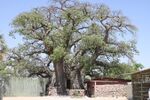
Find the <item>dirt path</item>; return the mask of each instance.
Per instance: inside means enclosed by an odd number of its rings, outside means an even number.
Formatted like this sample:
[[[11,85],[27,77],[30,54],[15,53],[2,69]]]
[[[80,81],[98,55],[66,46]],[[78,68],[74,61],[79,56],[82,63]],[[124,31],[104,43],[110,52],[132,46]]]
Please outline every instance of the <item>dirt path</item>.
[[[120,98],[122,97],[119,98],[105,97],[106,98],[102,97],[93,98],[83,97],[78,98],[72,97],[4,97],[3,100],[128,100],[124,97]]]

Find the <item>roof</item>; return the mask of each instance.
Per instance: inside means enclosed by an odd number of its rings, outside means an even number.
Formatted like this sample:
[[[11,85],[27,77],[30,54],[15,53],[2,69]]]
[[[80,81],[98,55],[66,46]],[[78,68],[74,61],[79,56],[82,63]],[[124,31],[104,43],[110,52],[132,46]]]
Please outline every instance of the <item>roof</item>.
[[[147,68],[149,69],[145,69],[134,73],[132,75],[143,73],[150,72],[150,68]]]
[[[119,81],[129,81],[131,80],[117,78],[105,77],[98,77],[100,78],[95,78],[92,80],[106,80]]]
[[[100,77],[101,78],[96,78],[88,81],[85,83],[91,83],[96,82],[100,84],[125,84],[129,82],[131,82],[131,80],[122,79],[114,78]]]

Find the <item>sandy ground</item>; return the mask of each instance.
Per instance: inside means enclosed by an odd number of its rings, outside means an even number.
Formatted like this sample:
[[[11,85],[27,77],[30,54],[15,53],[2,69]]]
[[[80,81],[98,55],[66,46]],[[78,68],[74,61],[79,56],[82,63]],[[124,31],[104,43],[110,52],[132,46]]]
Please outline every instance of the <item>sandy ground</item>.
[[[94,98],[82,97],[54,97],[50,96],[52,97],[4,97],[3,100],[127,100],[127,98],[123,97],[119,97],[117,98],[118,97],[111,98],[113,97],[98,97]]]

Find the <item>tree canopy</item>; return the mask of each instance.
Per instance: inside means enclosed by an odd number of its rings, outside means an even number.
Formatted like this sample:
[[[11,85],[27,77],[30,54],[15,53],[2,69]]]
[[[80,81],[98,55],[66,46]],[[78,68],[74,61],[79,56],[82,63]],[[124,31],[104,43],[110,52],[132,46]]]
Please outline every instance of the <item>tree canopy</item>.
[[[134,37],[137,29],[130,21],[127,17],[123,15],[121,11],[113,11],[107,6],[103,4],[98,5],[94,5],[87,3],[80,2],[76,0],[75,1],[69,0],[53,0],[55,3],[47,7],[42,7],[33,9],[29,12],[24,12],[18,15],[12,22],[12,29],[10,35],[14,35],[16,33],[22,36],[25,40],[24,44],[23,44],[16,48],[12,49],[9,55],[10,65],[17,69],[17,74],[22,73],[29,76],[36,75],[43,77],[47,77],[51,78],[53,73],[55,73],[57,86],[57,90],[58,94],[62,95],[66,94],[66,81],[67,79],[71,80],[72,85],[71,88],[84,88],[83,83],[83,76],[90,71],[94,69],[100,70],[103,74],[100,75],[105,75],[104,69],[110,69],[121,62],[121,58],[126,58],[132,61],[135,54],[139,53],[136,48],[136,41]]]
[[[6,64],[5,66],[4,60],[7,50],[7,46],[4,39],[2,35],[0,35],[0,76],[4,76],[7,72],[5,68],[6,68]]]
[[[5,53],[6,55],[7,48],[6,44],[2,35],[0,35],[0,61],[2,61],[4,57]]]

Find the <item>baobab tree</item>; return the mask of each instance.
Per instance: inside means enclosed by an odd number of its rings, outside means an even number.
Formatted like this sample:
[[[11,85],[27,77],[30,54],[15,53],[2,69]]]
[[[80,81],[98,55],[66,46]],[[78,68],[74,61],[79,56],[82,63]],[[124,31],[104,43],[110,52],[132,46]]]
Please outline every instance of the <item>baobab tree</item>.
[[[82,76],[89,70],[97,68],[102,71],[109,68],[114,67],[114,65],[120,63],[120,58],[125,57],[132,60],[133,56],[137,53],[136,46],[135,47],[136,42],[133,37],[136,31],[136,27],[131,23],[127,17],[123,15],[120,11],[113,11],[105,5],[101,4],[97,6],[87,3],[80,2],[75,0],[52,0],[56,3],[46,7],[42,7],[33,9],[29,12],[24,12],[18,15],[12,22],[13,31],[9,34],[13,35],[17,33],[25,39],[25,43],[16,48],[12,50],[12,54],[10,54],[10,60],[14,61],[16,64],[20,64],[25,67],[22,68],[32,74],[39,75],[43,77],[51,77],[51,73],[54,72],[56,77],[57,91],[59,95],[66,95],[66,81],[68,78],[71,82],[71,88],[84,88],[83,84],[83,80]],[[132,37],[129,39],[124,40],[125,36]]]

